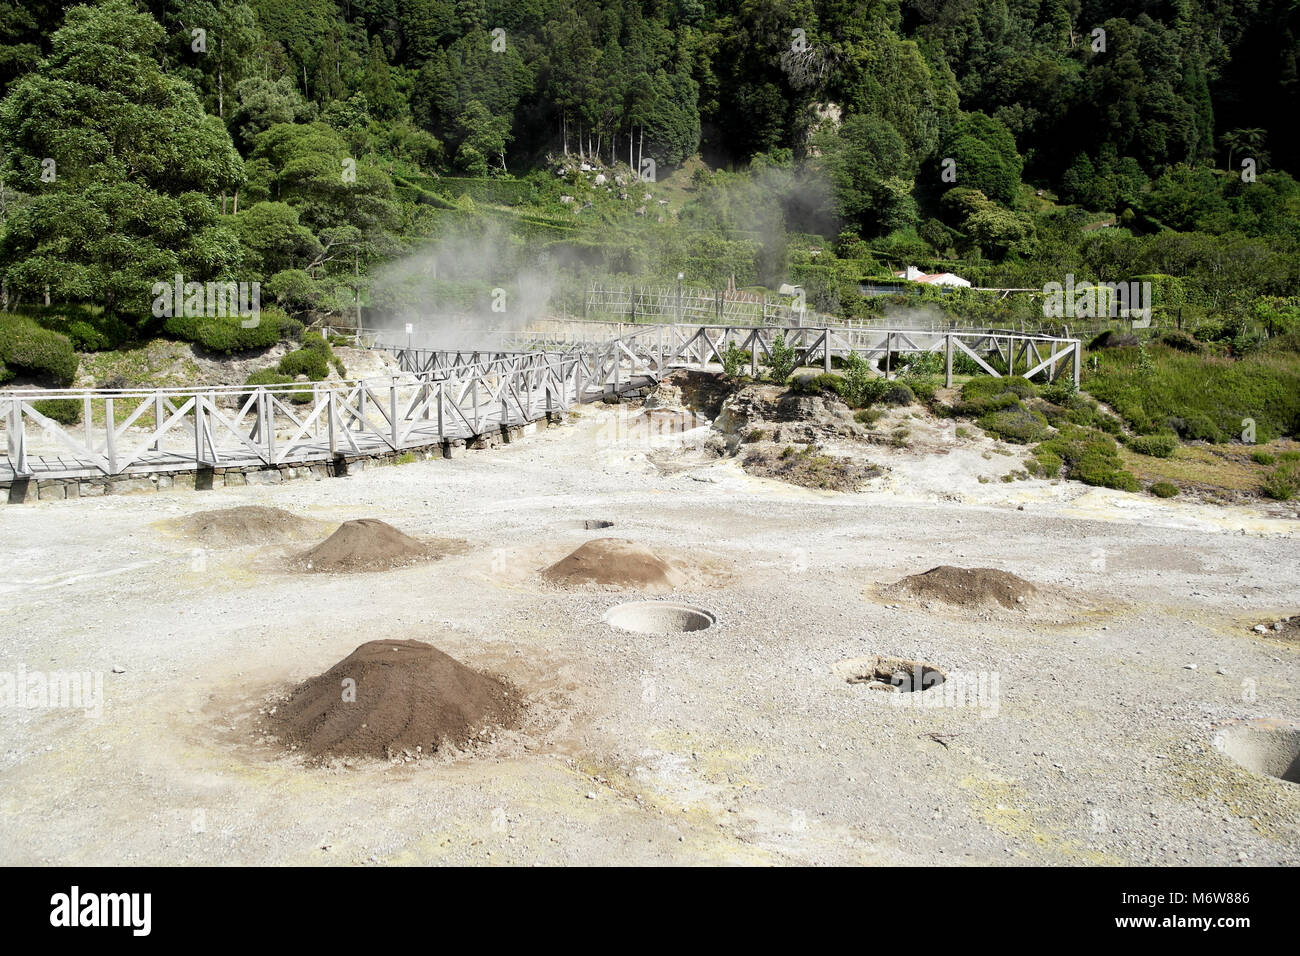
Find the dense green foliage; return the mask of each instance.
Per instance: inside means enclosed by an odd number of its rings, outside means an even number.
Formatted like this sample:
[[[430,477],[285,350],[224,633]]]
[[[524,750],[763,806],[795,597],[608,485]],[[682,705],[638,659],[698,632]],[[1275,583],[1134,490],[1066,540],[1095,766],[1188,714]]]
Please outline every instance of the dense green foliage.
[[[1113,407],[1133,430],[1142,434],[1171,431],[1186,439],[1220,442],[1238,438],[1253,420],[1255,441],[1263,442],[1300,433],[1300,361],[1267,352],[1231,359],[1189,354],[1158,344],[1146,350],[1131,348],[1114,348],[1098,351],[1098,370],[1089,374],[1084,385],[1089,393]],[[1149,358],[1143,365],[1144,350]]]
[[[1066,279],[1151,282],[1154,338],[1142,349],[1125,332],[1098,343],[1084,389],[1123,416],[1131,450],[1159,456],[1173,439],[1233,441],[1252,419],[1259,441],[1296,433],[1300,422],[1300,183],[1297,68],[1300,11],[1284,0],[1082,1],[704,0],[640,3],[621,0],[107,0],[84,7],[61,0],[12,0],[0,22],[0,267],[4,306],[32,320],[4,320],[0,376],[71,382],[77,351],[113,350],[136,338],[165,334],[225,355],[297,338],[307,320],[364,318],[365,307],[483,315],[494,290],[580,312],[589,280],[666,284],[681,272],[692,287],[801,285],[811,310],[849,319],[909,317],[987,326],[1044,323],[1041,296],[913,285],[896,295],[867,295],[861,286],[908,266],[959,273],[975,286],[1031,290]],[[1086,396],[978,380],[965,389],[957,411],[1011,442],[1042,443],[1044,429],[1071,426],[1114,437],[1123,426]],[[260,282],[263,314],[251,327],[235,316],[153,314],[155,283]],[[884,388],[867,369],[846,362],[838,388],[856,408],[882,401]],[[325,377],[330,362],[310,345],[288,354],[273,375]],[[904,370],[911,398],[933,398],[939,355]],[[794,359],[781,348],[766,371],[784,381]],[[957,375],[983,372],[966,354],[955,355]],[[727,374],[743,375],[750,356],[730,354]]]
[[[0,383],[21,376],[33,379],[33,384],[49,387],[66,387],[74,382],[79,361],[67,338],[40,326],[27,316],[0,315]]]

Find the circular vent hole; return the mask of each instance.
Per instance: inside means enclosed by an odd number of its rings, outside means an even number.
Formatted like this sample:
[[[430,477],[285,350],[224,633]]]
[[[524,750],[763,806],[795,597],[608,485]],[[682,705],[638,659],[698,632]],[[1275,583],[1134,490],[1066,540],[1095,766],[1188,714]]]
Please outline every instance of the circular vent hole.
[[[845,660],[836,665],[835,669],[848,683],[865,685],[867,689],[903,693],[923,691],[943,683],[947,676],[942,670],[924,661],[883,656]]]
[[[649,634],[690,632],[704,630],[716,623],[716,616],[704,609],[678,603],[648,601],[623,604],[610,609],[604,616],[603,620],[613,627],[630,632]]]
[[[1258,719],[1235,724],[1220,732],[1215,739],[1215,746],[1247,770],[1291,783],[1300,783],[1300,725],[1273,719]]]

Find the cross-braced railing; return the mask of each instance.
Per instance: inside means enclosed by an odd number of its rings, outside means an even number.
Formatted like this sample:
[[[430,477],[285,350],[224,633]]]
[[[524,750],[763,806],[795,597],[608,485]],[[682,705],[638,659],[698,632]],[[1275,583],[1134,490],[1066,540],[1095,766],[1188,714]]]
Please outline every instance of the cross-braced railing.
[[[648,325],[620,328],[620,335],[597,342],[573,343],[565,351],[529,349],[526,333],[514,333],[513,349],[427,350],[395,347],[401,374],[362,380],[285,385],[157,389],[19,390],[0,393],[0,425],[4,433],[0,479],[90,477],[217,468],[270,467],[400,451],[480,436],[494,428],[527,423],[606,394],[626,391],[660,379],[672,369],[721,363],[731,348],[743,351],[753,374],[770,362],[778,335],[794,350],[798,363],[831,369],[833,360],[855,352],[873,361],[887,376],[911,356],[941,352],[951,385],[955,356],[965,355],[984,372],[1054,379],[1067,364],[1077,385],[1080,367],[1079,340],[1001,331],[937,331],[788,327]]]
[[[531,422],[590,398],[593,387],[586,361],[576,356],[527,353],[468,361],[439,363],[427,371],[364,380],[279,386],[214,387],[198,389],[13,391],[0,396],[6,456],[0,464],[0,479],[106,476],[226,467],[275,466],[397,451],[479,436],[496,427]],[[55,416],[80,419],[72,425],[51,417]]]

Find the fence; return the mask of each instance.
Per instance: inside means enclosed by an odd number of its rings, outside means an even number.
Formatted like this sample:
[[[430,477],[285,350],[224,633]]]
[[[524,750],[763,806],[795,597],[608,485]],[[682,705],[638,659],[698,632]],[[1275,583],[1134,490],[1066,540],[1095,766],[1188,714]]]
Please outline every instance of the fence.
[[[494,428],[527,423],[605,394],[641,387],[680,367],[720,363],[732,348],[747,354],[752,373],[770,362],[778,336],[794,349],[799,363],[831,369],[833,360],[853,352],[870,359],[888,376],[896,355],[943,353],[948,384],[952,382],[954,357],[964,354],[986,373],[1055,378],[1067,363],[1077,384],[1080,370],[1079,340],[994,331],[937,331],[725,325],[637,325],[568,322],[560,329],[500,333],[492,350],[428,350],[394,347],[402,373],[382,378],[273,387],[243,386],[181,389],[17,390],[0,394],[5,455],[0,462],[0,482],[28,478],[71,478],[223,468],[272,467],[436,445],[452,439],[472,439]],[[80,408],[80,426],[60,424],[40,409],[51,399]],[[536,347],[562,335],[578,338],[563,350]],[[516,349],[503,347],[510,336]]]

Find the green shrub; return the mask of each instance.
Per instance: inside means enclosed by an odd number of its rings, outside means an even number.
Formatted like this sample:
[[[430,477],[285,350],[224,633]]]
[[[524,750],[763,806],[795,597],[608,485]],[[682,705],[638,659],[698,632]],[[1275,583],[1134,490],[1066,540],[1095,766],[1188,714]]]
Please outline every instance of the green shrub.
[[[283,355],[277,370],[292,379],[299,375],[304,375],[312,381],[321,381],[329,377],[329,360],[320,349],[304,347]]]
[[[849,405],[855,408],[864,408],[877,401],[888,387],[888,382],[875,374],[869,360],[855,352],[850,352],[842,362],[842,384],[841,395]]]
[[[30,318],[16,315],[0,315],[0,382],[10,379],[20,372],[57,387],[68,387],[74,383],[80,360],[67,337],[51,330],[43,328]]]
[[[1162,344],[1179,351],[1191,354],[1202,354],[1207,351],[1206,345],[1198,341],[1189,333],[1179,330],[1171,330],[1161,334],[1156,340]]]
[[[294,377],[269,368],[255,371],[248,376],[245,382],[246,386],[278,387],[282,398],[287,397],[289,401],[298,404],[306,404],[313,399],[314,392],[311,386],[300,383],[296,385]]]
[[[993,396],[1005,393],[1011,393],[1020,398],[1030,397],[1036,394],[1036,387],[1026,379],[1020,376],[997,376],[983,375],[970,379],[962,388],[962,397],[973,401],[980,397]]]
[[[931,402],[934,398],[938,389],[938,383],[924,379],[920,379],[906,378],[906,385],[911,389],[918,400],[925,403]]]
[[[905,383],[896,381],[888,386],[879,399],[881,403],[894,406],[904,406],[913,404],[916,400],[915,392]]]
[[[1262,484],[1262,492],[1270,498],[1282,501],[1288,501],[1300,494],[1300,462],[1290,461],[1280,465],[1265,478]]]
[[[1041,441],[1049,434],[1047,419],[1041,414],[1018,404],[1016,406],[987,413],[978,419],[977,423],[982,429],[1007,441],[1022,444],[1029,444]]]
[[[1160,498],[1170,498],[1179,494],[1179,490],[1177,486],[1170,482],[1166,481],[1158,481],[1149,486],[1148,490],[1154,495]]]
[[[791,383],[790,390],[797,394],[813,395],[820,394],[825,391],[832,391],[839,395],[844,387],[842,377],[827,372],[815,375],[805,375],[794,378]]]
[[[778,383],[784,383],[796,368],[796,351],[794,347],[787,344],[783,333],[779,333],[771,344],[768,365],[772,380]]]
[[[83,407],[83,402],[76,399],[45,399],[32,402],[32,407],[39,413],[61,424],[70,425],[79,423],[82,419]]]
[[[1064,466],[1067,477],[1091,485],[1136,492],[1139,486],[1136,478],[1122,467],[1117,444],[1113,437],[1099,430],[1068,424],[1060,429],[1057,434],[1041,443],[1034,451],[1034,456],[1049,476],[1057,474]]]
[[[1277,461],[1277,457],[1274,455],[1265,451],[1260,450],[1252,453],[1251,460],[1258,464],[1268,466],[1274,465]]]
[[[726,377],[733,379],[740,377],[751,360],[751,353],[739,347],[734,342],[729,344],[722,357],[723,372]]]
[[[954,407],[958,414],[974,417],[978,417],[994,411],[1021,406],[1021,399],[1035,395],[1035,387],[1022,377],[997,377],[985,375],[972,378],[962,388],[961,399]]]
[[[1063,466],[1063,462],[1060,456],[1040,445],[1034,451],[1033,455],[1026,463],[1029,467],[1031,472],[1047,478],[1055,478],[1059,476]]]
[[[909,353],[898,356],[898,362],[891,367],[897,368],[900,363],[903,367],[899,377],[912,378],[922,378],[939,375],[944,372],[945,357],[937,352],[925,352],[923,353]]]
[[[1077,387],[1071,378],[1065,378],[1049,383],[1042,388],[1040,394],[1043,399],[1057,405],[1068,407],[1073,399],[1078,395]]]
[[[181,340],[193,342],[212,352],[227,354],[269,347],[279,341],[281,325],[280,317],[270,309],[263,309],[255,327],[245,328],[239,317],[173,316],[166,319],[164,329],[170,335]]]
[[[1176,437],[1165,433],[1132,437],[1128,443],[1128,447],[1133,451],[1139,454],[1159,458],[1172,458],[1180,445]]]
[[[1257,440],[1264,442],[1295,433],[1300,426],[1300,362],[1293,354],[1264,352],[1242,358],[1229,358],[1185,353],[1159,344],[1149,347],[1150,366],[1143,369],[1133,349],[1108,349],[1099,355],[1099,367],[1086,378],[1087,391],[1115,409],[1138,434],[1173,430],[1184,440],[1220,443],[1238,438],[1246,418],[1255,420]]]
[[[1300,451],[1287,451],[1279,453],[1278,458],[1280,461],[1287,462],[1300,461]]]
[[[874,427],[875,423],[884,415],[884,410],[868,408],[855,412],[854,417],[855,421],[869,428]]]

